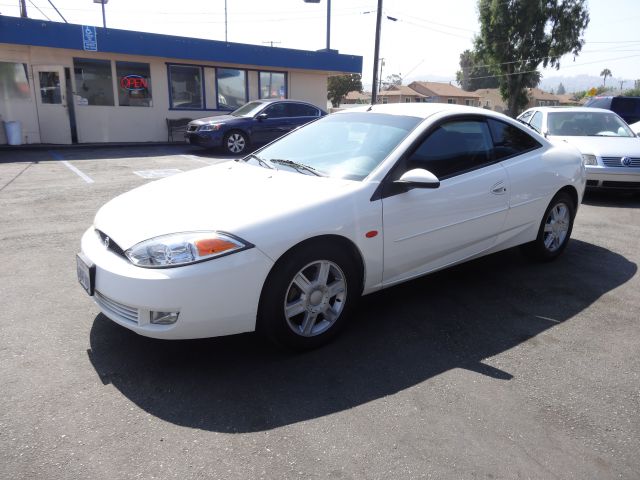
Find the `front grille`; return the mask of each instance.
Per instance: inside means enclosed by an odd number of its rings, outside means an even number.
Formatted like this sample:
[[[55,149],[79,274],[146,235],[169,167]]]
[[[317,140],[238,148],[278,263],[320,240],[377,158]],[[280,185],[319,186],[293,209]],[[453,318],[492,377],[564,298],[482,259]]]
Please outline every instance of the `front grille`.
[[[96,231],[100,237],[102,243],[105,244],[108,237],[109,238],[107,249],[120,256],[126,258],[124,251],[116,242],[103,232],[97,229]]]
[[[602,181],[602,187],[613,188],[618,188],[625,189],[627,188],[632,189],[636,189],[640,188],[640,182],[634,182],[614,181]]]
[[[94,297],[100,308],[117,318],[136,325],[138,324],[138,308],[133,307],[122,304],[103,295],[97,290],[94,293]]]
[[[603,164],[608,167],[634,168],[640,168],[640,157],[631,158],[631,163],[627,166],[621,163],[621,157],[602,157]]]
[[[196,125],[189,125],[187,129],[188,132],[194,132],[198,130],[198,126]]]

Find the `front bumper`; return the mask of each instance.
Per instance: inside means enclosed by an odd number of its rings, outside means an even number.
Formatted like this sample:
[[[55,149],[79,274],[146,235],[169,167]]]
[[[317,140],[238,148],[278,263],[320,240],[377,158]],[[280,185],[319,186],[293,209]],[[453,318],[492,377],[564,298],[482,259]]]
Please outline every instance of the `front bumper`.
[[[205,147],[219,147],[223,145],[224,132],[220,131],[211,131],[201,132],[195,131],[197,132],[186,132],[184,135],[186,142],[195,145]]]
[[[614,167],[592,166],[586,166],[587,182],[587,188],[594,188],[627,189],[640,189],[640,168],[628,167]]]
[[[96,267],[94,300],[104,315],[119,324],[144,336],[166,339],[183,339],[204,338],[254,331],[260,293],[273,262],[256,247],[219,258],[196,264],[176,268],[152,269],[137,267],[121,256],[105,247],[92,227],[84,233],[81,244],[82,252]],[[178,311],[179,315],[177,322],[170,325],[157,325],[150,322],[150,311]]]

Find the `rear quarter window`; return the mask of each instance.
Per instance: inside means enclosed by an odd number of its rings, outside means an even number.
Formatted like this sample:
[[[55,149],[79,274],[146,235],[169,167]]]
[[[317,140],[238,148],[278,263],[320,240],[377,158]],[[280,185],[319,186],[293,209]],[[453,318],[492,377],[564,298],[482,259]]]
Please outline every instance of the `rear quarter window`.
[[[501,160],[533,150],[541,147],[541,144],[531,136],[520,129],[516,127],[498,120],[492,119],[488,119],[490,130],[494,145],[494,150],[495,160]]]

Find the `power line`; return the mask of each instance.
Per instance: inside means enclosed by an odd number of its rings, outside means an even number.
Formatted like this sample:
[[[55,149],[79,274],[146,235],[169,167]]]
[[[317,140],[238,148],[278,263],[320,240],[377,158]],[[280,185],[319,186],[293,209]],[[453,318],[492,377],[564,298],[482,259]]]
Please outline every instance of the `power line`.
[[[47,20],[52,21],[35,3],[32,0],[28,0],[30,4],[38,10]]]
[[[602,59],[597,61],[587,62],[580,63],[562,67],[559,70],[581,66],[595,64],[600,64],[603,62],[610,62],[614,61],[627,59],[631,58],[640,57],[640,53],[636,55],[633,55],[606,59]],[[511,73],[491,75],[487,76],[469,77],[469,80],[473,80],[482,79],[504,77],[518,75],[522,74],[538,72],[537,68],[536,70],[531,70],[515,72]]]
[[[66,19],[65,18],[55,6],[52,1],[53,0],[48,0],[48,1],[58,14],[63,20],[66,23],[68,23]]]

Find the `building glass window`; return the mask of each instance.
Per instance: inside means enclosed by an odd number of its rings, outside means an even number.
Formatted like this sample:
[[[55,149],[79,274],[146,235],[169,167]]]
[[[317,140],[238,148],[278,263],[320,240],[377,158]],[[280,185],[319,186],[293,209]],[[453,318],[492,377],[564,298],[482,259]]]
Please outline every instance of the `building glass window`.
[[[150,67],[148,63],[140,63],[116,61],[116,72],[118,84],[118,104],[121,106],[133,106],[152,107],[152,96]]]
[[[260,87],[259,96],[260,99],[270,99],[274,98],[279,99],[283,99],[287,98],[286,91],[286,77],[285,73],[275,72],[259,72],[259,83]]]
[[[204,109],[203,94],[203,81],[202,68],[195,66],[169,65],[171,109],[195,109],[199,110]]]
[[[455,99],[451,98],[450,97],[447,101],[448,104],[456,104],[456,103]]]
[[[40,88],[41,104],[62,104],[62,99],[60,82],[59,73],[54,71],[48,72],[39,72],[38,77]]]
[[[216,71],[218,102],[218,108],[226,110],[234,110],[245,104],[248,100],[247,95],[247,82],[246,71],[242,70],[219,68]]]
[[[74,69],[76,93],[78,97],[77,104],[84,105],[114,106],[114,98],[112,74],[111,63],[109,60],[102,60],[74,58]]]
[[[26,99],[30,99],[30,91],[27,74],[26,64],[18,63],[0,62],[0,92],[5,92],[7,97],[13,98]]]

